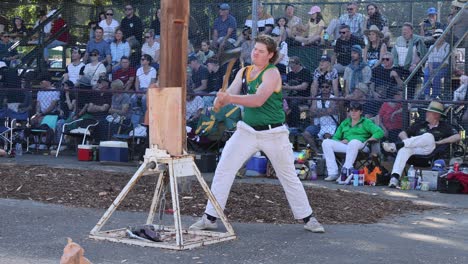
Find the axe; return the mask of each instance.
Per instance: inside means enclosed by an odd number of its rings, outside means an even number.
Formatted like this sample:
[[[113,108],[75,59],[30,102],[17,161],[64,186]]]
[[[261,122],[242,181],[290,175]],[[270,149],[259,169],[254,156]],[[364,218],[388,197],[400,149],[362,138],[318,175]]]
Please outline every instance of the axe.
[[[224,65],[224,64],[228,63],[225,76],[224,77],[222,86],[220,90],[221,92],[225,92],[228,86],[228,84],[233,67],[236,62],[240,56],[241,54],[241,47],[233,49],[221,53],[220,55],[219,53],[219,61],[220,66]],[[219,112],[219,108],[215,105],[213,109],[215,112]]]

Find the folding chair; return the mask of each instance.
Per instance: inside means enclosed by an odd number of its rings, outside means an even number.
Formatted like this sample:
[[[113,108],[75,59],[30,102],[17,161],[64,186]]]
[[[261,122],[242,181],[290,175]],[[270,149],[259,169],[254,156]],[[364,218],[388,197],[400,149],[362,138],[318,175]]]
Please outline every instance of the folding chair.
[[[8,109],[2,109],[0,112],[0,119],[3,125],[0,125],[0,139],[4,142],[4,146],[6,149],[9,144],[10,151],[13,147],[13,143],[16,141],[21,139],[20,132],[24,130],[24,126],[22,126],[20,122],[27,122],[29,116],[29,112],[18,113]]]
[[[379,159],[380,155],[380,141],[368,141],[360,151],[359,151],[353,166],[354,169],[362,168],[366,166],[370,163],[372,159]],[[340,153],[336,152],[335,154],[336,158],[337,161],[340,166],[342,166],[344,162],[346,153]]]
[[[91,137],[92,135],[92,131],[99,123],[100,122],[94,119],[78,119],[71,122],[67,123],[65,123],[62,127],[62,131],[57,149],[56,153],[56,157],[58,157],[63,140],[64,135],[66,135],[76,137],[82,137],[82,144],[84,145],[87,137]]]
[[[39,127],[40,128],[33,128],[30,130],[30,134],[34,137],[38,136],[40,138],[39,139],[36,145],[36,151],[38,150],[39,146],[40,143],[43,136],[47,136],[49,135],[46,134],[52,130],[55,135],[55,131],[58,119],[58,115],[47,115],[45,116],[44,116]],[[50,135],[49,134],[50,139],[46,140],[46,145],[48,149],[49,149],[54,137]],[[27,143],[27,151],[29,151],[29,138],[28,136]]]

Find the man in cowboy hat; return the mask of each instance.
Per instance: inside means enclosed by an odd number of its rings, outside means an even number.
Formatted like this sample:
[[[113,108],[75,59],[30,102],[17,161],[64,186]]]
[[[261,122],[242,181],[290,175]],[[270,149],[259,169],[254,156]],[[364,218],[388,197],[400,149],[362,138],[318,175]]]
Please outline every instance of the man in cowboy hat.
[[[396,143],[383,142],[383,149],[388,152],[393,153],[398,152],[393,167],[389,187],[396,188],[399,184],[399,179],[409,158],[413,155],[428,155],[434,152],[441,153],[447,149],[449,144],[458,142],[460,139],[460,134],[449,123],[440,120],[442,115],[444,115],[444,106],[440,102],[432,101],[426,109],[426,117],[425,121],[417,122],[412,125],[405,131],[403,131],[398,135],[402,142]]]

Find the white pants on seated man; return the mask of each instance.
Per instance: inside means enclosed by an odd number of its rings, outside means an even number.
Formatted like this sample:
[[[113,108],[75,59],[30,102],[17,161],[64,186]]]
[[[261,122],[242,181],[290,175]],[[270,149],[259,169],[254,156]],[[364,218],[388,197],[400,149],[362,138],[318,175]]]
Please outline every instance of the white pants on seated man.
[[[343,143],[343,142],[331,139],[325,139],[322,144],[323,153],[326,161],[327,171],[329,176],[335,176],[339,175],[339,171],[335,156],[335,152],[346,153],[345,161],[343,165],[344,168],[352,168],[357,156],[359,152],[366,144],[358,140],[352,140],[347,144]]]
[[[398,152],[392,170],[392,174],[395,173],[401,176],[404,169],[409,158],[413,155],[428,155],[432,153],[436,147],[434,136],[430,133],[425,133],[421,135],[408,138],[403,140],[404,146]]]

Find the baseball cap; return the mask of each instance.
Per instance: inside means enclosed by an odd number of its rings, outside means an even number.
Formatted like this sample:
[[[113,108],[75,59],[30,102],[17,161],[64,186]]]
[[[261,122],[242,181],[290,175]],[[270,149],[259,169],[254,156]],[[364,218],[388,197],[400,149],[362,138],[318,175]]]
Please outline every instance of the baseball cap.
[[[437,14],[437,9],[433,7],[431,7],[427,9],[427,15],[436,14]]]
[[[225,3],[222,3],[218,5],[219,9],[224,10],[230,10],[230,8],[229,4]]]
[[[327,55],[322,55],[320,59],[320,61],[326,61],[331,62],[331,58]]]
[[[348,108],[350,110],[361,110],[362,112],[362,104],[358,102],[354,101],[352,102],[350,102],[350,104]]]
[[[321,11],[320,7],[316,6],[313,6],[308,13],[309,14],[313,14],[321,12]]]

